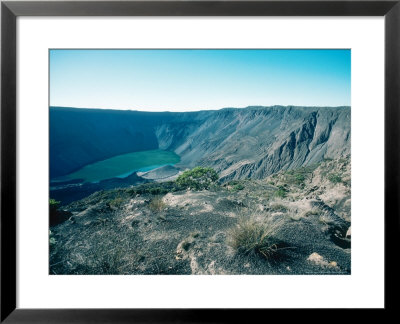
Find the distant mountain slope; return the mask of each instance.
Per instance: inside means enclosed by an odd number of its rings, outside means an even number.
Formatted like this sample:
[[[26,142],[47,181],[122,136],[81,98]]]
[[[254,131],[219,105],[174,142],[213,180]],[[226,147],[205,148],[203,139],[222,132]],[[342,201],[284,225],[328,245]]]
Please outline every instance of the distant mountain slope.
[[[349,107],[324,107],[318,108],[304,107],[288,107],[276,106],[274,107],[249,107],[245,109],[224,109],[216,111],[209,115],[201,115],[186,119],[184,114],[179,120],[175,119],[172,123],[166,123],[158,127],[156,132],[160,148],[174,151],[181,156],[181,165],[188,166],[202,165],[214,167],[224,179],[253,178],[259,179],[281,170],[290,169],[318,162],[325,158],[334,158],[350,154],[350,123],[351,119]]]
[[[157,148],[174,151],[181,157],[180,167],[192,167],[196,165],[210,166],[216,169],[223,179],[251,178],[262,178],[280,170],[290,169],[320,161],[324,158],[336,158],[350,153],[350,124],[351,118],[350,107],[292,107],[275,106],[271,107],[250,107],[242,109],[229,108],[213,111],[187,112],[183,113],[123,111],[111,110],[81,109],[50,107],[50,173],[51,177],[67,174],[87,164],[116,155],[130,152]]]

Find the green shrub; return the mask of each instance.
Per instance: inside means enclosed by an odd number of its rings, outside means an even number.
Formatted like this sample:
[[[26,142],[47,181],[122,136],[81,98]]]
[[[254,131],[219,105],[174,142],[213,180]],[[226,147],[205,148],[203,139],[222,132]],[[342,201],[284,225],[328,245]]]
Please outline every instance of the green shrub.
[[[196,190],[208,189],[212,183],[215,183],[218,179],[218,174],[212,168],[196,167],[191,170],[184,171],[177,179],[176,182],[182,189],[190,188]]]
[[[234,185],[233,185],[231,189],[229,190],[232,192],[237,192],[244,189],[245,188],[243,184],[239,183],[238,183]]]
[[[294,177],[294,182],[299,185],[303,183],[305,179],[305,176],[303,174],[299,173],[297,174],[295,174]]]
[[[51,220],[57,217],[57,216],[59,212],[60,201],[56,201],[55,199],[50,199],[49,202],[49,215]]]
[[[303,184],[305,180],[305,175],[299,172],[295,172],[291,171],[285,176],[285,180],[288,184],[292,184],[299,185]]]
[[[252,220],[241,220],[235,228],[233,228],[229,234],[228,244],[240,253],[245,254],[251,254],[260,255],[266,258],[271,257],[278,250],[277,243],[274,238],[279,224],[274,224],[270,222],[263,223]]]
[[[335,184],[343,182],[342,181],[342,177],[340,175],[336,174],[331,174],[329,175],[328,176],[328,180]]]
[[[156,195],[161,193],[161,188],[155,187],[157,188],[151,188],[149,189],[149,193],[153,195]]]
[[[60,201],[56,201],[55,199],[50,199],[49,202],[50,211],[53,212],[57,211],[57,209],[58,209],[60,205]]]
[[[275,191],[274,195],[280,198],[285,198],[287,195],[288,190],[284,187],[283,186],[279,186],[277,191]]]
[[[157,183],[149,183],[143,184],[127,189],[127,193],[131,195],[140,194],[145,194],[158,195],[165,194],[169,192],[174,192],[179,190],[178,185],[173,181],[167,181],[169,182]]]
[[[299,186],[303,186],[305,181],[308,174],[312,173],[313,169],[312,167],[304,167],[294,170],[287,171],[284,178],[286,183]]]

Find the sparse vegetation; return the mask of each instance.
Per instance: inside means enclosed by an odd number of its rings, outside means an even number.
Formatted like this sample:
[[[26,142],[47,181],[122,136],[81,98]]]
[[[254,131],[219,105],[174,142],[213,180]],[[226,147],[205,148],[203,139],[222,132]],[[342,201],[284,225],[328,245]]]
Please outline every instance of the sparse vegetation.
[[[154,187],[156,188],[150,188],[149,191],[150,194],[155,195],[164,194],[168,193],[168,190],[164,188],[158,187]]]
[[[333,173],[328,175],[328,180],[334,184],[340,183],[342,182],[342,178],[339,174]]]
[[[232,192],[237,192],[244,189],[245,187],[242,182],[243,181],[234,180],[229,182],[224,186],[227,186],[229,191]]]
[[[157,196],[151,200],[149,204],[149,208],[154,212],[160,212],[166,208],[167,207],[166,203],[162,200],[162,197]]]
[[[49,199],[49,203],[50,213],[55,212],[57,211],[60,205],[60,201],[56,201],[55,199]]]
[[[208,189],[212,183],[215,183],[218,179],[218,175],[215,170],[211,168],[199,167],[192,168],[194,169],[184,171],[177,179],[176,182],[182,189],[190,188],[196,190]]]
[[[299,172],[289,171],[286,175],[285,179],[288,184],[302,185],[303,184],[305,180],[305,176],[304,174]]]
[[[288,190],[283,186],[278,186],[278,190],[274,192],[275,196],[276,196],[280,198],[285,198],[287,196]]]
[[[273,212],[286,212],[288,210],[287,207],[281,204],[272,204],[270,207],[270,211]]]
[[[240,253],[247,254],[245,255],[251,254],[260,255],[266,258],[271,257],[279,249],[274,238],[278,227],[278,223],[267,222],[263,223],[247,219],[241,219],[238,224],[230,233],[229,240],[229,244]]]
[[[303,274],[310,270],[308,263],[302,268],[311,252],[310,247],[321,246],[327,251],[336,250],[338,243],[329,237],[338,222],[338,217],[346,220],[344,230],[350,225],[350,197],[345,186],[326,185],[330,174],[340,175],[343,184],[350,180],[349,166],[343,169],[334,162],[324,162],[308,175],[308,168],[280,172],[263,179],[212,181],[205,191],[196,191],[208,182],[192,178],[185,183],[175,181],[142,183],[133,187],[100,191],[82,200],[60,207],[57,201],[49,203],[58,209],[58,213],[72,212],[65,221],[56,223],[49,234],[50,256],[50,274],[58,274],[223,274]],[[344,254],[338,261],[338,268],[322,268],[321,273],[347,273],[350,268],[350,255]],[[190,181],[199,181],[199,186],[188,185]],[[232,257],[232,250],[237,254]],[[213,186],[220,188],[214,191]]]
[[[305,181],[310,174],[320,165],[318,164],[314,164],[312,165],[295,169],[287,171],[284,175],[284,180],[286,184],[300,186],[301,188],[305,186]]]
[[[244,189],[244,185],[243,185],[239,183],[239,184],[234,185],[231,190],[232,192],[236,192]]]
[[[50,226],[56,225],[56,224],[64,221],[70,217],[70,213],[68,212],[63,211],[60,207],[61,202],[54,199],[50,199],[49,202],[49,218]]]
[[[110,203],[108,203],[110,207],[117,208],[121,207],[124,201],[125,201],[122,197],[118,196],[113,199],[108,202]]]
[[[49,232],[49,243],[50,247],[54,246],[56,243],[56,239],[55,239],[52,231],[50,229]]]
[[[93,257],[89,260],[86,266],[90,264],[95,270],[95,274],[102,274],[106,275],[119,274],[123,273],[123,268],[126,263],[123,256],[127,253],[120,245],[116,245],[109,249],[106,245],[101,242],[96,242],[91,252]]]
[[[177,183],[173,181],[167,181],[169,182],[155,183],[149,183],[138,185],[134,187],[127,189],[127,192],[132,195],[141,194],[161,195],[166,193],[178,191],[180,189]]]

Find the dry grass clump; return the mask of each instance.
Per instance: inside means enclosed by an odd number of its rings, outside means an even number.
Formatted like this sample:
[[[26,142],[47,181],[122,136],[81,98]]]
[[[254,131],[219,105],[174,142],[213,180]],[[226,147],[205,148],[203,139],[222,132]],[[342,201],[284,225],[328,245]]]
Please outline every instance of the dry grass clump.
[[[122,206],[125,201],[122,197],[118,196],[108,202],[109,206],[113,208],[118,208]]]
[[[161,197],[156,197],[152,199],[149,204],[149,208],[154,212],[160,212],[166,208],[167,206],[167,204],[163,201]]]
[[[272,220],[267,220],[264,222],[257,221],[250,219],[241,219],[237,225],[237,226],[232,229],[229,236],[228,244],[240,253],[247,254],[253,254],[260,255],[266,258],[269,258],[278,251],[277,241],[273,238],[281,224],[281,222],[272,222]]]
[[[273,204],[271,205],[270,206],[270,211],[273,212],[287,212],[288,210],[289,209],[285,206],[281,204]]]

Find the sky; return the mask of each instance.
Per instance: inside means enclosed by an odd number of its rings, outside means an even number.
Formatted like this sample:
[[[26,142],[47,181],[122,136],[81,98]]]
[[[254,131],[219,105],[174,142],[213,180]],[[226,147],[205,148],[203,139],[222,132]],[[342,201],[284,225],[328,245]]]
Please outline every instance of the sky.
[[[100,108],[151,111],[191,111],[232,107],[285,105],[306,106],[351,106],[351,50],[266,50],[262,49],[202,50],[90,50],[51,49],[49,54],[50,64],[50,106],[89,108]]]

